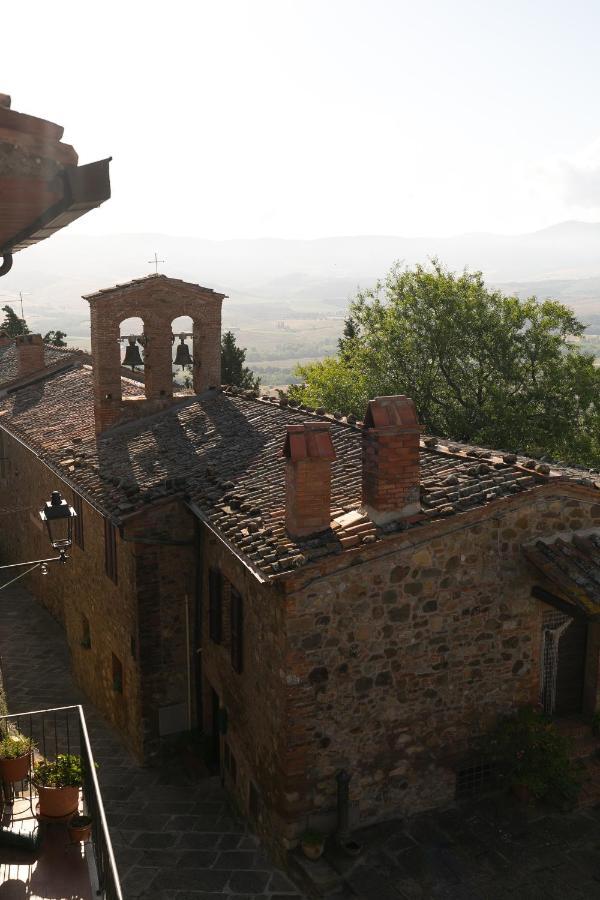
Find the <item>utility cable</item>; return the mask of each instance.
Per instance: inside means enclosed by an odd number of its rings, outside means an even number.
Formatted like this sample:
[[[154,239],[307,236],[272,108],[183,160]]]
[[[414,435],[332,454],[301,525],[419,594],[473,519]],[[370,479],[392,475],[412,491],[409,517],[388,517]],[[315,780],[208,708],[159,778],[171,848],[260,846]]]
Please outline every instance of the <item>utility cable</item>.
[[[21,578],[25,577],[28,574],[41,565],[42,564],[38,562],[33,566],[31,568],[20,574],[8,582],[0,586],[0,590],[2,590],[15,582]]]

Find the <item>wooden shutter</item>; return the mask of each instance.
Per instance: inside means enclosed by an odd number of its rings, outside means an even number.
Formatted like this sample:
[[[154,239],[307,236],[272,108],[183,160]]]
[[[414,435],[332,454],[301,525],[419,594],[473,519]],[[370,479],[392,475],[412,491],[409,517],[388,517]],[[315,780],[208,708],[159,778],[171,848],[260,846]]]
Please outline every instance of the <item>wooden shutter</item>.
[[[74,541],[83,551],[84,547],[83,514],[83,504],[81,496],[74,492],[73,495],[73,506],[76,516],[73,522],[73,535]]]
[[[109,578],[116,584],[118,580],[117,561],[116,530],[114,524],[105,518],[104,523],[105,549],[105,571]]]
[[[222,576],[218,569],[211,568],[209,571],[209,631],[210,639],[215,643],[220,644],[222,639]]]
[[[240,674],[243,670],[243,598],[233,586],[231,589],[231,660],[234,670]]]

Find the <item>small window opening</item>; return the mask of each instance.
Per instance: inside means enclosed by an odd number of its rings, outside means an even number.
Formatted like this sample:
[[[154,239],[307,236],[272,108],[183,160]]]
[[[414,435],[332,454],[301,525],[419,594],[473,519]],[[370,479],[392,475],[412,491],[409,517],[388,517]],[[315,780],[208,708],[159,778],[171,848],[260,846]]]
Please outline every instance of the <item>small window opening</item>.
[[[121,661],[112,653],[112,681],[113,691],[120,694],[123,694],[123,667]]]
[[[81,646],[87,650],[91,649],[91,634],[89,621],[86,616],[82,615],[82,633]]]

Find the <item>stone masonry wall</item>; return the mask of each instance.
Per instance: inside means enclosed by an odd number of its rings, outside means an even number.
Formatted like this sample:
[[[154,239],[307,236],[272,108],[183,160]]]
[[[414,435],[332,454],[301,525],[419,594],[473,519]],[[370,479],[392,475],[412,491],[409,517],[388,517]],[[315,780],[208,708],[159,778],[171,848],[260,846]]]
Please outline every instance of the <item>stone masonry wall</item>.
[[[252,779],[258,793],[258,814],[254,821],[259,832],[276,842],[280,840],[280,829],[285,802],[280,762],[285,750],[285,732],[286,724],[284,660],[285,648],[285,631],[284,610],[279,598],[268,584],[260,584],[256,577],[218,540],[205,531],[204,550],[203,604],[204,610],[203,637],[204,716],[206,732],[212,730],[210,688],[215,690],[228,714],[228,734],[221,739],[223,758],[226,741],[235,758],[237,771],[235,785],[230,772],[224,771],[227,786],[233,793],[242,811],[249,815],[250,783]],[[238,674],[231,665],[231,653],[228,590],[223,593],[223,639],[220,646],[210,641],[208,615],[208,571],[211,566],[218,568],[243,597],[244,633],[244,664],[242,673]]]
[[[456,770],[468,762],[473,736],[486,730],[498,715],[522,704],[538,702],[542,604],[529,595],[536,579],[520,553],[521,544],[537,537],[600,525],[600,502],[570,495],[568,486],[522,495],[517,501],[410,532],[379,558],[363,559],[356,555],[356,564],[318,576],[308,584],[309,572],[297,574],[298,590],[286,596],[289,648],[286,664],[288,699],[287,720],[294,723],[284,763],[288,822],[296,821],[297,832],[308,824],[332,827],[335,820],[335,773],[343,767],[352,774],[351,791],[355,821],[370,821],[433,807],[453,800]]]
[[[133,589],[135,570],[132,546],[122,542],[117,534],[118,585],[105,574],[104,555],[104,518],[84,500],[82,507],[84,550],[74,543],[67,564],[50,563],[46,577],[38,569],[24,580],[25,585],[64,627],[67,635],[75,678],[90,699],[117,729],[134,752],[139,753],[141,748],[139,678],[137,663],[132,653],[132,643],[137,641],[137,615]],[[72,503],[73,490],[44,466],[34,454],[4,432],[0,432],[0,456],[9,458],[0,462],[0,557],[4,564],[53,556],[53,552],[37,512],[53,490],[57,489]],[[113,690],[113,653],[123,666],[123,694]],[[89,623],[91,647],[84,647],[84,616]],[[10,579],[5,572],[3,582]],[[43,686],[43,671],[39,684]]]

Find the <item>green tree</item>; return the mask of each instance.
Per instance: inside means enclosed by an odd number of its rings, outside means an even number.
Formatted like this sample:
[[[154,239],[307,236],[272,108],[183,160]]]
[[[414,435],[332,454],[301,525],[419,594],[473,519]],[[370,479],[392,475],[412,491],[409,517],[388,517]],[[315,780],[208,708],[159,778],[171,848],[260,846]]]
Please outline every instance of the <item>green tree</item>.
[[[596,465],[600,462],[600,374],[591,355],[582,352],[567,338],[581,336],[585,327],[568,308],[554,300],[520,299],[487,289],[480,272],[451,273],[434,259],[429,266],[410,269],[397,266],[374,289],[360,293],[350,306],[351,327],[342,339],[339,357],[296,369],[306,384],[292,388],[290,394],[311,405],[363,415],[367,399],[379,395],[403,393],[414,398],[421,420],[429,432],[458,440]]]
[[[8,305],[6,305],[1,308],[5,315],[4,321],[0,324],[0,330],[4,331],[11,337],[24,334],[29,334],[30,332],[25,320],[18,317],[13,308]]]
[[[54,346],[59,347],[63,347],[67,346],[66,341],[63,339],[68,335],[60,330],[53,330],[46,333],[43,338],[44,343]]]
[[[223,384],[256,390],[260,384],[260,378],[255,376],[249,368],[244,366],[246,354],[246,348],[238,348],[234,334],[230,330],[221,336],[221,379]]]

